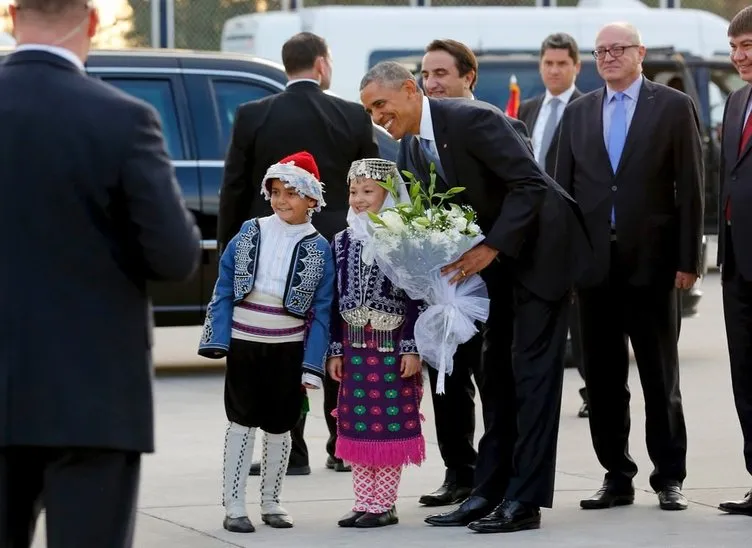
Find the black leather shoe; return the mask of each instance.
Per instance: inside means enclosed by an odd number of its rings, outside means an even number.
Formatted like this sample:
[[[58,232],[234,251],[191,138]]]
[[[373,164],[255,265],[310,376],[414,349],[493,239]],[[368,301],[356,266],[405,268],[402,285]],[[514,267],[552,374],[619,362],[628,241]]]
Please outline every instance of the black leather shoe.
[[[630,486],[629,488],[619,488],[607,482],[593,495],[589,498],[580,501],[580,505],[582,509],[605,509],[618,506],[630,505],[634,503],[634,488]]]
[[[505,499],[489,514],[479,520],[471,522],[468,526],[469,529],[479,533],[496,533],[511,532],[539,528],[541,521],[541,513],[539,507],[530,505],[517,501]]]
[[[682,494],[681,487],[677,484],[666,485],[662,490],[658,492],[659,505],[661,509],[670,511],[683,510],[687,509],[688,503],[686,497]]]
[[[287,528],[292,528],[294,524],[292,519],[289,515],[285,514],[262,514],[261,517],[263,522],[273,528],[278,528],[282,529]]]
[[[346,464],[340,459],[328,455],[326,463],[326,468],[331,469],[337,472],[351,472],[351,466]]]
[[[455,482],[445,481],[437,490],[431,493],[422,495],[419,500],[419,504],[431,507],[440,506],[444,506],[459,503],[471,495],[472,487],[466,487],[458,486]]]
[[[389,511],[382,513],[366,513],[355,521],[354,527],[359,528],[374,528],[397,524],[399,521],[396,510],[394,506]]]
[[[487,499],[477,496],[469,496],[458,508],[453,511],[440,514],[431,515],[425,518],[425,522],[430,525],[436,526],[455,527],[461,527],[466,526],[470,523],[483,517],[489,513],[493,508]]]
[[[311,469],[309,465],[296,467],[288,466],[286,474],[288,476],[295,476],[310,475]],[[252,463],[249,472],[249,476],[260,476],[260,471],[261,465],[260,461],[255,463]]]
[[[243,533],[252,533],[256,531],[254,527],[247,516],[235,518],[225,517],[223,523],[223,528],[230,532]]]
[[[752,516],[752,490],[746,494],[744,499],[737,501],[728,501],[720,503],[719,509],[730,514],[736,514]]]
[[[355,526],[355,522],[360,518],[366,514],[366,512],[355,511],[351,511],[340,519],[338,522],[338,527],[350,528]]]

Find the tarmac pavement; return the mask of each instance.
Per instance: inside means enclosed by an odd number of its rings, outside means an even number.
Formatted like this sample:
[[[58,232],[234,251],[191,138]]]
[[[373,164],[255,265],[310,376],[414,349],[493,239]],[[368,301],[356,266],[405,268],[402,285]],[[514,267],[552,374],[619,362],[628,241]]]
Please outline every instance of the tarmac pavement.
[[[587,420],[576,418],[581,381],[576,370],[566,370],[557,467],[555,508],[543,511],[542,529],[504,535],[478,535],[465,528],[433,528],[422,523],[425,516],[438,510],[418,506],[417,497],[438,487],[443,478],[443,467],[437,449],[430,398],[424,398],[425,430],[428,446],[428,460],[421,468],[410,467],[404,472],[398,505],[400,525],[374,530],[338,529],[336,520],[350,509],[352,494],[350,475],[324,469],[326,432],[320,393],[313,393],[306,435],[313,467],[312,475],[286,478],[282,501],[296,521],[293,530],[274,530],[260,523],[258,478],[248,479],[248,512],[258,531],[253,534],[233,534],[222,530],[221,483],[222,449],[226,421],[223,410],[223,380],[221,372],[196,371],[159,374],[155,382],[157,421],[157,454],[144,456],[136,539],[137,548],[293,547],[379,547],[496,546],[508,543],[522,547],[709,547],[748,547],[752,536],[752,517],[724,515],[715,508],[721,500],[741,498],[752,485],[743,463],[741,434],[733,403],[721,309],[720,284],[716,273],[706,279],[699,317],[684,321],[680,345],[682,387],[688,432],[688,477],[683,487],[691,502],[688,511],[662,512],[649,486],[650,462],[645,451],[643,400],[634,364],[630,376],[633,393],[631,451],[640,469],[634,483],[638,490],[634,506],[597,511],[582,511],[577,503],[601,486],[603,472],[593,454]],[[155,358],[159,365],[212,364],[194,357],[199,328],[158,330]],[[33,547],[45,547],[43,518]]]

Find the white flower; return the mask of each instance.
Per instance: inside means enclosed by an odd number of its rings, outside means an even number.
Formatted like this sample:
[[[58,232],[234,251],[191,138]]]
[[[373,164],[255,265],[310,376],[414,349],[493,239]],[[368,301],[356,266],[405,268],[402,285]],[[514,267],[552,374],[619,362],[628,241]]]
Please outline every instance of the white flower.
[[[460,232],[466,230],[468,226],[468,220],[463,216],[452,216],[451,221],[453,228]]]
[[[394,211],[385,211],[381,216],[382,221],[383,221],[389,231],[398,234],[402,233],[406,228],[406,226],[400,215]]]
[[[467,232],[471,233],[472,236],[477,236],[481,231],[480,227],[475,223],[469,223],[466,228]]]

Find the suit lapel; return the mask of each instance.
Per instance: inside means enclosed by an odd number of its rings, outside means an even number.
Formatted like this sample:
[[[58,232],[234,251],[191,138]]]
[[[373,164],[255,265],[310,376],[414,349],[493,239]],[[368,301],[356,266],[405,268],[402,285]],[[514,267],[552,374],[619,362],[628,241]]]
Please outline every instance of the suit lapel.
[[[435,141],[440,161],[447,180],[443,181],[448,190],[453,186],[457,186],[456,172],[454,167],[449,140],[449,132],[440,105],[433,100],[429,100],[429,104],[431,109],[432,125],[433,123]],[[437,181],[441,179],[437,173]]]
[[[602,87],[589,97],[592,104],[590,108],[597,123],[594,127],[597,131],[596,140],[598,144],[596,153],[598,160],[610,174],[613,174],[604,138],[603,103],[605,99],[605,87]]]
[[[419,137],[417,136],[410,136],[409,149],[409,169],[416,177],[422,181],[428,181],[430,169],[419,149]]]
[[[617,174],[626,163],[629,157],[634,151],[638,142],[640,141],[640,136],[645,134],[645,130],[652,120],[652,113],[655,102],[655,93],[652,83],[648,80],[644,78],[638,97],[637,105],[630,124],[625,143],[619,162],[617,169]]]
[[[730,144],[732,147],[728,157],[733,160],[734,165],[739,163],[749,151],[752,146],[752,139],[750,139],[741,153],[738,152],[743,132],[746,112],[752,90],[752,86],[748,85],[744,93],[739,94],[741,99],[737,104],[734,112],[729,112],[729,117],[732,121],[730,127]]]
[[[534,101],[534,106],[531,112],[529,120],[523,120],[527,127],[528,133],[532,136],[533,131],[541,110],[545,95],[544,94],[537,97]]]

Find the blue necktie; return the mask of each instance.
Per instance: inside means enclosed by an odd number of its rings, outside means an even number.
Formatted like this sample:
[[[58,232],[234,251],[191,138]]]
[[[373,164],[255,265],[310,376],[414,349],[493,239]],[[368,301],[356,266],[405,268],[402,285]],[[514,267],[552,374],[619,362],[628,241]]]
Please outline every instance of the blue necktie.
[[[612,98],[614,106],[611,117],[608,139],[608,153],[613,172],[616,173],[626,140],[627,132],[627,127],[626,110],[623,93],[617,91]],[[615,227],[615,212],[612,206],[611,219],[611,225]]]
[[[442,180],[448,184],[440,159],[431,146],[431,141],[423,138],[419,138],[419,145],[424,157],[429,164],[433,162],[435,166],[435,170],[437,174]]]

